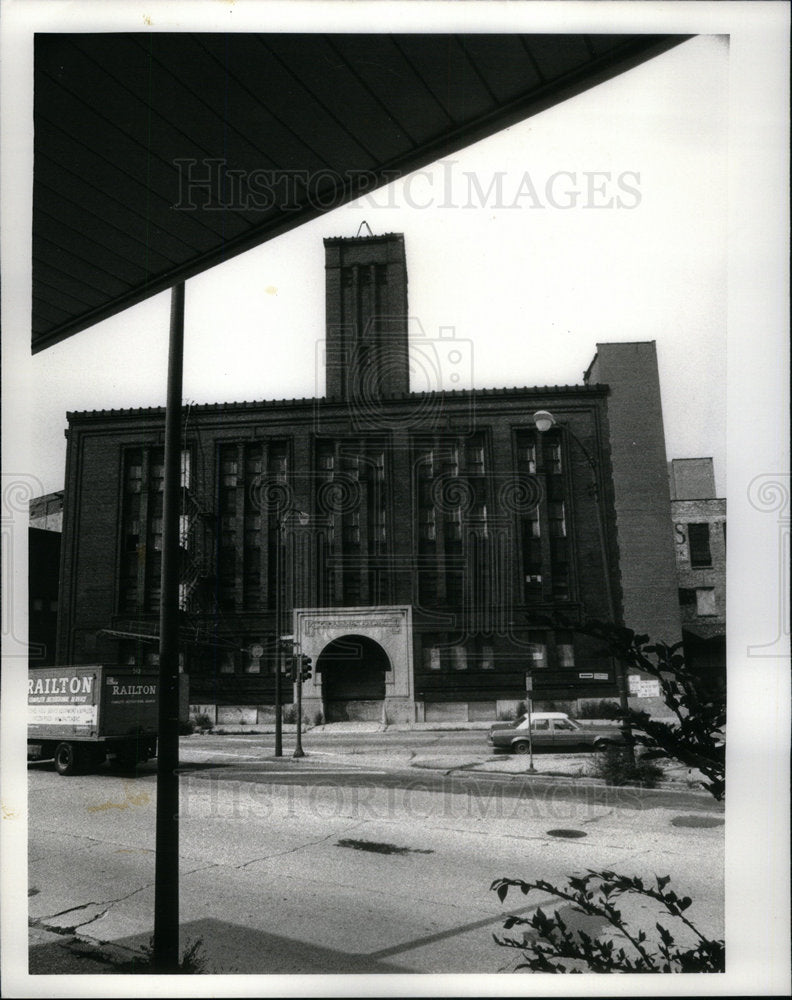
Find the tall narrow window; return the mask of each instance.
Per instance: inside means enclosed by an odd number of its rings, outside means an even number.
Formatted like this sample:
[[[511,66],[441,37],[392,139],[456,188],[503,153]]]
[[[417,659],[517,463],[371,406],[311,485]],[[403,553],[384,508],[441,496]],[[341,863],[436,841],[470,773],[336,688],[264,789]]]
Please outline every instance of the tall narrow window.
[[[688,525],[688,534],[690,553],[690,560],[691,568],[705,568],[713,566],[711,554],[709,524],[705,523],[692,523]]]
[[[562,501],[553,501],[548,504],[549,525],[551,537],[558,538],[563,538],[567,536],[565,506]]]
[[[451,647],[451,661],[453,669],[458,670],[466,670],[468,665],[467,655],[467,651],[464,645],[459,644]]]
[[[183,489],[190,489],[190,484],[191,467],[190,458],[190,452],[187,450],[181,450],[180,469],[180,484]]]
[[[558,666],[562,668],[574,668],[575,664],[574,645],[572,633],[568,632],[558,632],[556,635],[556,649]]]
[[[255,500],[256,488],[263,471],[263,447],[259,444],[246,444],[244,456],[245,470],[245,486],[243,498],[244,533],[243,540],[243,601],[247,608],[256,609],[260,606],[261,598],[262,524],[261,512]]]
[[[237,563],[236,555],[237,535],[238,446],[235,444],[220,447],[219,462],[220,478],[218,504],[219,523],[217,571],[217,595],[219,606],[226,610],[232,610],[236,603],[236,585]]]
[[[465,451],[465,461],[467,474],[476,476],[483,475],[485,471],[485,454],[484,443],[482,435],[475,435],[473,439],[466,444]]]
[[[519,471],[529,474],[536,474],[536,448],[535,444],[532,440],[528,440],[526,436],[521,434],[518,438],[517,445],[517,459]]]
[[[423,666],[425,670],[441,670],[441,651],[439,646],[435,644],[424,645],[422,652],[423,654]]]
[[[529,648],[529,666],[533,669],[543,669],[547,668],[547,645],[546,636],[544,632],[537,630],[532,630],[528,632]]]
[[[544,444],[543,453],[544,467],[546,474],[559,475],[562,471],[561,446],[558,441],[547,440]]]
[[[422,541],[434,541],[436,537],[435,530],[435,512],[433,507],[422,507],[419,511],[419,536]]]
[[[386,512],[384,482],[385,478],[385,459],[384,452],[376,449],[370,457],[369,472],[369,535],[370,547],[374,552],[386,542]]]
[[[147,490],[148,512],[148,524],[145,572],[146,576],[144,607],[149,611],[158,611],[160,606],[161,590],[163,511],[164,481],[164,456],[162,448],[150,453],[149,477]]]
[[[125,461],[123,516],[123,540],[122,553],[120,605],[123,610],[131,611],[135,609],[138,603],[138,577],[140,562],[144,551],[142,545],[141,528],[142,452],[137,450],[126,454]]]

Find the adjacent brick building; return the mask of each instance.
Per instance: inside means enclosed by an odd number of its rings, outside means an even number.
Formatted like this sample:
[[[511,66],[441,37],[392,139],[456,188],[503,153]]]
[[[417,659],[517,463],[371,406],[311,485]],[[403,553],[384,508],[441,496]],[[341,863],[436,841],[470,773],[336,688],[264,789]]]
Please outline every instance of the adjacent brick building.
[[[273,705],[277,635],[291,634],[315,667],[302,695],[307,716],[404,719],[487,718],[525,698],[527,668],[533,669],[536,700],[614,696],[613,664],[595,642],[553,622],[628,617],[628,622],[671,640],[680,627],[654,344],[602,344],[582,386],[442,391],[439,379],[463,375],[464,347],[447,330],[434,337],[408,331],[406,250],[401,235],[326,240],[327,396],[318,399],[191,406],[185,413],[182,473],[182,649],[193,703],[224,719],[256,720]],[[155,662],[161,547],[164,412],[158,408],[69,414],[59,657],[64,662]],[[555,425],[541,434],[534,419],[536,411],[551,411]],[[664,534],[659,522],[658,469],[665,493]],[[637,402],[648,397],[658,402],[636,419]]]
[[[726,498],[717,498],[712,458],[673,459],[669,467],[672,519],[674,528],[681,622],[686,660],[702,673],[725,673],[726,658]]]
[[[29,660],[30,666],[47,666],[55,664],[59,592],[59,569],[61,549],[61,534],[63,511],[63,490],[31,499],[29,507],[28,554],[28,626]]]

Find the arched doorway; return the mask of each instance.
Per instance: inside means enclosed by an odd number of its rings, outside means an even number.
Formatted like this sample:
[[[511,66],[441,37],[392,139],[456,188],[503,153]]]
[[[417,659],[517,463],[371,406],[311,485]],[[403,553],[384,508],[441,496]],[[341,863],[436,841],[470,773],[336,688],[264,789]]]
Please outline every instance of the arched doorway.
[[[316,670],[321,676],[324,716],[327,722],[354,720],[378,721],[381,717],[385,695],[385,675],[391,668],[388,657],[383,648],[373,639],[359,635],[347,635],[331,641],[322,651],[317,661]]]

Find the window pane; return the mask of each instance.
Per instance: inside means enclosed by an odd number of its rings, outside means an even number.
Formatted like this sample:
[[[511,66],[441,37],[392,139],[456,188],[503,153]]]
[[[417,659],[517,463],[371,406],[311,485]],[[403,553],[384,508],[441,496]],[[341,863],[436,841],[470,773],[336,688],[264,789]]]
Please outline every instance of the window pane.
[[[454,669],[459,670],[463,670],[467,668],[467,653],[465,647],[461,645],[452,647],[452,664]]]
[[[425,669],[440,670],[441,664],[440,647],[432,645],[434,646],[423,647],[423,664]]]
[[[556,638],[556,644],[558,665],[563,668],[570,668],[575,666],[573,638],[571,634],[567,632],[558,632]]]
[[[716,614],[715,593],[713,588],[700,588],[696,590],[696,604],[697,614],[701,616],[713,616]]]
[[[695,568],[708,567],[712,565],[710,546],[709,523],[693,523],[688,525],[688,532],[691,567]]]

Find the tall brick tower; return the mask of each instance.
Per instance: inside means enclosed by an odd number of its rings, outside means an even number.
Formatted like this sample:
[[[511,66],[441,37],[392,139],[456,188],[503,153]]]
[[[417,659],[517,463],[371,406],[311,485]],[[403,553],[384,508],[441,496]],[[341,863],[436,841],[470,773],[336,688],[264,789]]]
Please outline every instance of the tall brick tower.
[[[326,295],[326,396],[362,406],[409,392],[407,310],[407,278],[404,238],[402,234],[389,234],[380,236],[325,239]]]
[[[598,343],[596,355],[584,377],[587,384],[604,383],[609,386],[608,417],[616,518],[625,624],[639,633],[647,633],[651,640],[673,643],[681,640],[681,632],[674,544],[670,512],[670,501],[660,386],[655,341],[624,343]]]

